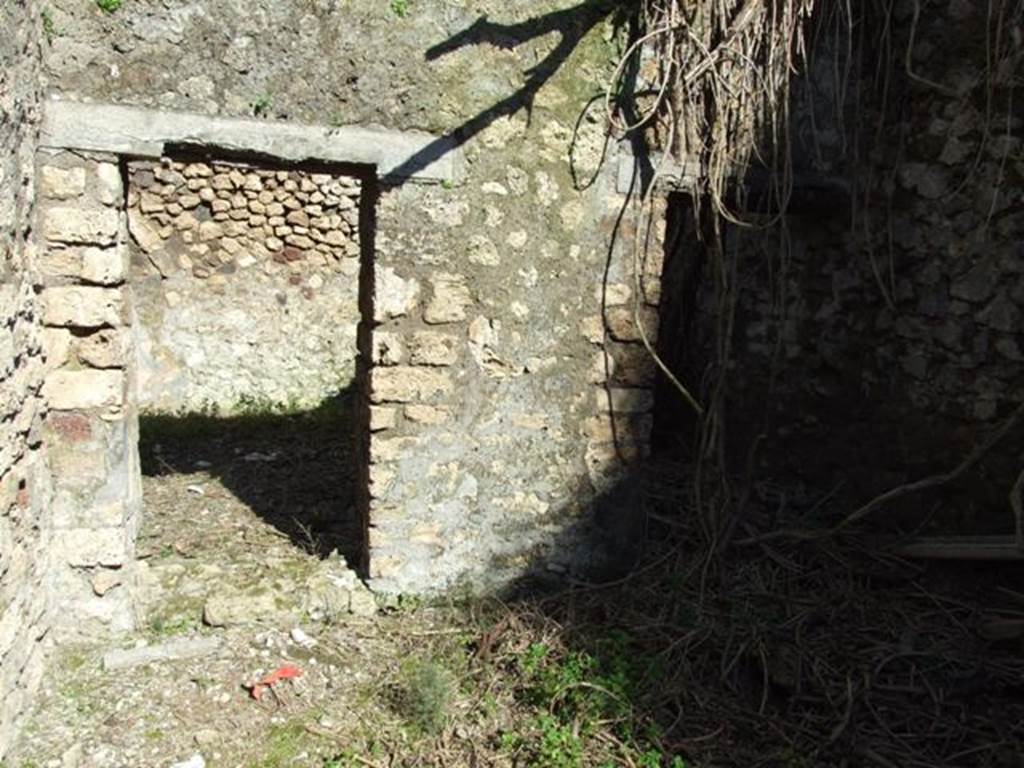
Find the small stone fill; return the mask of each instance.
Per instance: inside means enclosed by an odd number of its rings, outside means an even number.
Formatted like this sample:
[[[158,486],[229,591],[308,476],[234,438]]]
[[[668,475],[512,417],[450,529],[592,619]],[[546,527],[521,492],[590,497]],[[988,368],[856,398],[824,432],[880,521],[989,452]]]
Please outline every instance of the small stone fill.
[[[166,161],[159,164],[137,163],[130,167],[129,221],[131,233],[151,264],[164,278],[183,270],[198,278],[222,284],[234,272],[255,267],[270,275],[283,271],[293,275],[323,270],[350,271],[352,266],[347,260],[359,257],[359,180],[342,175],[281,170],[264,170],[238,164]]]
[[[131,277],[140,340],[139,403],[145,412],[236,412],[253,408],[312,407],[346,388],[354,377],[358,304],[360,181],[346,175],[260,168],[234,163],[165,161],[134,163],[129,166],[128,223],[133,242]]]

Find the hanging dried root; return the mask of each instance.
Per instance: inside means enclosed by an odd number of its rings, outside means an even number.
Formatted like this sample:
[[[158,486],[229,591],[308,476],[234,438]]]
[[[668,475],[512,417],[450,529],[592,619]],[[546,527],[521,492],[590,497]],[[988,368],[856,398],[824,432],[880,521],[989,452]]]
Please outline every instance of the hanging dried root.
[[[707,195],[717,212],[730,221],[737,220],[724,201],[731,181],[743,175],[750,161],[765,143],[772,148],[782,146],[788,114],[790,80],[805,52],[803,27],[817,0],[703,0],[697,3],[680,0],[641,0],[642,31],[627,48],[608,88],[606,100],[611,125],[622,135],[658,123],[671,126],[664,150],[680,164],[700,169],[695,198]],[[624,77],[635,57],[639,58],[650,81],[644,90],[654,95],[640,106],[639,114],[628,118],[615,108],[615,96],[622,91]]]

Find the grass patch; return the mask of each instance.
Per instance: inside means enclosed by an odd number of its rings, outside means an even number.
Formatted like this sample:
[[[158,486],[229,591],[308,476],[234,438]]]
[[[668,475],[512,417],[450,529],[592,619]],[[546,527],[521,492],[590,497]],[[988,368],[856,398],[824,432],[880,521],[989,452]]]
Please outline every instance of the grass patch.
[[[55,22],[53,18],[52,12],[48,7],[41,12],[42,25],[44,36],[48,44],[52,44],[58,34]]]
[[[258,117],[268,117],[273,106],[273,100],[271,96],[267,94],[263,94],[254,99],[250,106],[253,116]]]
[[[399,714],[418,732],[424,734],[433,734],[439,732],[444,726],[448,718],[455,691],[455,677],[445,665],[436,659],[416,659],[406,665],[403,669],[400,683],[394,691],[394,705]]]
[[[320,715],[319,711],[314,711],[269,728],[261,756],[251,764],[252,768],[282,768],[299,765],[315,765],[311,754],[323,748],[324,738],[312,732],[306,727]],[[298,762],[301,757],[303,762]]]
[[[364,736],[352,737],[330,765],[345,766],[375,763],[370,754],[420,758],[423,765],[472,763],[550,768],[609,768],[626,764],[642,768],[687,768],[683,759],[666,753],[660,746],[657,730],[641,706],[645,688],[659,673],[659,663],[639,651],[630,634],[614,630],[587,640],[562,633],[528,605],[513,609],[477,601],[446,606],[428,605],[391,615],[389,633],[405,636],[394,656],[410,658],[399,665],[383,696],[376,681],[367,684],[366,697],[357,700]],[[435,617],[424,631],[424,616]]]

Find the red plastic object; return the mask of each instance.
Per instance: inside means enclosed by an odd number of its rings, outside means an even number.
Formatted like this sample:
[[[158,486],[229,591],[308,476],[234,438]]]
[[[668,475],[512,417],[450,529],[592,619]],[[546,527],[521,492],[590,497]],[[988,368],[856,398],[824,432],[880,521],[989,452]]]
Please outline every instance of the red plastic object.
[[[300,668],[292,665],[285,665],[270,673],[256,682],[247,686],[250,690],[252,698],[256,700],[260,699],[264,689],[268,689],[281,680],[292,679],[302,676],[303,672]]]

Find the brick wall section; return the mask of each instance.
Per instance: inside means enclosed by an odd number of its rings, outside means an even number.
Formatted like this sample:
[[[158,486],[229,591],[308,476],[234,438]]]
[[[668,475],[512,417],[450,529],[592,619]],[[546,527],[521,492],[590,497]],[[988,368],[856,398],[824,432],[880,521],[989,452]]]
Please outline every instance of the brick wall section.
[[[128,262],[122,176],[116,157],[40,152],[37,159],[39,190],[37,230],[41,245],[43,343],[47,359],[44,392],[50,411],[44,434],[54,486],[52,511],[55,534],[51,547],[60,606],[58,617],[61,628],[75,635],[129,630],[133,624],[130,590],[141,497],[137,447],[137,417],[132,394],[135,384],[133,359],[129,351],[132,308],[126,285]]]
[[[50,537],[48,510],[49,482],[42,446],[42,424],[46,412],[42,400],[43,361],[37,295],[38,276],[35,253],[28,241],[34,195],[33,160],[40,95],[38,72],[42,36],[38,5],[17,0],[0,5],[0,120],[0,759],[8,746],[39,682],[49,641],[47,634],[53,614],[45,551]]]
[[[228,412],[249,406],[314,406],[349,385],[354,375],[355,331],[358,318],[359,220],[360,180],[344,174],[257,167],[240,163],[165,160],[161,163],[135,162],[129,165],[128,215],[133,247],[131,281],[137,312],[139,355],[139,402],[143,410]]]

